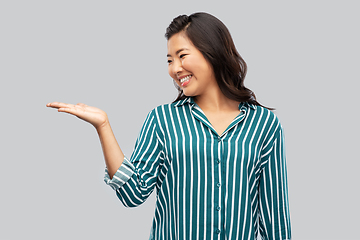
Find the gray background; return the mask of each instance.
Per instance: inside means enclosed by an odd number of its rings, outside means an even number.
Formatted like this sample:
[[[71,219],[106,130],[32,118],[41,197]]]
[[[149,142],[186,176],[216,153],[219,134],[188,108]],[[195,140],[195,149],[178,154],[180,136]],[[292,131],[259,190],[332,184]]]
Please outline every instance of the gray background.
[[[119,1],[0,1],[0,98],[1,102],[0,201],[0,239],[147,239],[151,225],[155,199],[154,195],[139,208],[125,209],[110,187],[103,183],[104,162],[98,138],[92,126],[66,114],[61,114],[44,106],[50,101],[81,102],[101,108],[107,112],[119,143],[126,155],[130,156],[139,130],[148,112],[158,105],[173,101],[177,92],[167,72],[165,28],[176,15],[204,11],[211,13],[224,22],[232,34],[238,50],[248,64],[248,75],[244,83],[256,93],[261,103],[275,108],[285,130],[286,138],[289,191],[293,239],[358,239],[359,212],[359,156],[356,151],[359,143],[358,83],[359,79],[359,8],[355,1],[273,1],[267,2],[221,1],[211,2],[175,1],[134,1],[124,4]]]

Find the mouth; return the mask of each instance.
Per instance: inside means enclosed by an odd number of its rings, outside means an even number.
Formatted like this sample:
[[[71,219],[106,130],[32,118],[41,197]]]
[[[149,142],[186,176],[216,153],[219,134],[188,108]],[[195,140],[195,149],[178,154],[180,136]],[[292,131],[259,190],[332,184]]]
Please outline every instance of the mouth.
[[[190,81],[190,80],[192,77],[192,75],[189,75],[180,79],[179,80],[181,84],[182,87],[186,86]]]

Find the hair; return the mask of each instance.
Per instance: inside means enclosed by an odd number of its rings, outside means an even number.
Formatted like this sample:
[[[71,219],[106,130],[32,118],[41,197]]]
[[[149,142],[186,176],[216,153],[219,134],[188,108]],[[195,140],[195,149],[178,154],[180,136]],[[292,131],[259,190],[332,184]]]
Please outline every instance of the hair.
[[[217,18],[207,13],[200,12],[189,15],[181,15],[173,19],[173,20],[167,28],[165,36],[168,41],[173,35],[183,31],[185,35],[202,54],[212,67],[218,85],[223,94],[230,99],[240,102],[247,102],[255,105],[262,106],[261,104],[257,102],[255,95],[252,91],[244,86],[244,81],[247,71],[247,66],[245,62],[238,52],[235,46],[229,31],[225,25]],[[175,102],[186,98],[181,88],[175,84],[178,91],[178,95]]]

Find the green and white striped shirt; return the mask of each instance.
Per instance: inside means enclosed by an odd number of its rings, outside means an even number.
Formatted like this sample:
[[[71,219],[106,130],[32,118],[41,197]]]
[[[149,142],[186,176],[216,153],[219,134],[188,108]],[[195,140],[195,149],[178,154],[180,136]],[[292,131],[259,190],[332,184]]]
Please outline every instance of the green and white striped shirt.
[[[125,158],[123,163],[111,180],[106,169],[104,181],[115,190],[118,197],[125,206],[134,207],[144,202],[156,187],[156,207],[150,237],[150,239],[163,240],[207,239],[256,240],[259,234],[261,239],[281,240],[291,238],[291,234],[283,131],[279,121],[275,114],[265,108],[246,103],[239,103],[240,112],[220,137],[197,104],[190,97],[177,102],[157,107],[148,114],[135,145],[134,151],[130,159]]]

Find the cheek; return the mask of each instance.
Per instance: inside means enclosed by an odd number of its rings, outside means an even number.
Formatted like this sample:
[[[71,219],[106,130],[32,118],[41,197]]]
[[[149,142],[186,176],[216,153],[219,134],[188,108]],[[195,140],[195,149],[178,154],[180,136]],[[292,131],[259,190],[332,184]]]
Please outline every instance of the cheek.
[[[192,61],[189,57],[187,58],[185,58],[182,62],[182,66],[185,70],[190,71],[191,71],[192,66],[191,68],[192,65],[193,67]]]
[[[172,79],[173,77],[174,79],[174,73],[173,75],[172,67],[170,66],[168,66],[168,73]]]
[[[189,58],[185,58],[182,63],[182,66],[185,71],[190,72],[195,75],[197,75],[201,74],[202,70],[201,71],[202,67],[200,63],[194,58],[188,57]]]

